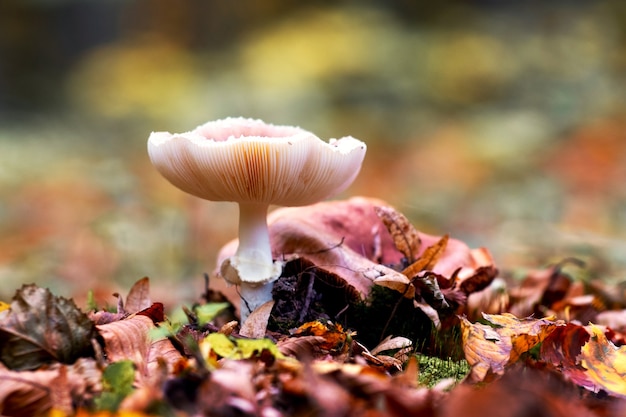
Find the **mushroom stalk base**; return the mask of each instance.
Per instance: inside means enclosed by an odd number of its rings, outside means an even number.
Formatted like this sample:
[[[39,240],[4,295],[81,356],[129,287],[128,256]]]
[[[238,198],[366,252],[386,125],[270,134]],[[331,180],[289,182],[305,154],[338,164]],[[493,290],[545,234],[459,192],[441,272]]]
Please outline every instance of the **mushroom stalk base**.
[[[241,316],[241,323],[245,322],[250,314],[259,307],[267,302],[272,300],[272,291],[274,283],[272,282],[259,285],[250,284],[245,282],[240,284],[239,289],[241,300],[240,308]]]

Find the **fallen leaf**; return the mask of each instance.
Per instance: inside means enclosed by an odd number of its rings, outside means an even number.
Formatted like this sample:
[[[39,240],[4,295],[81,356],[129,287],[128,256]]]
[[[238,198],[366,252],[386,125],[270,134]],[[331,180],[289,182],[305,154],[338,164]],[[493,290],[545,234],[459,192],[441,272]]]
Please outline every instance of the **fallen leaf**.
[[[579,357],[581,365],[586,369],[587,376],[598,386],[610,394],[619,397],[626,398],[626,346],[617,347],[607,339],[603,331],[598,326],[590,325],[591,335],[589,341],[583,346]]]
[[[151,319],[155,325],[164,321],[165,320],[164,309],[163,303],[156,302],[134,314],[138,315],[142,315],[147,317]]]
[[[398,336],[394,337],[388,336],[369,352],[374,355],[376,355],[379,353],[390,350],[396,350],[403,349],[411,347],[413,343],[410,339],[403,337]]]
[[[321,348],[329,352],[343,352],[347,347],[346,343],[348,342],[350,334],[344,330],[340,324],[329,322],[323,323],[319,321],[305,323],[292,332],[292,337],[313,336],[323,337],[324,343],[320,345]]]
[[[499,314],[500,315],[483,314],[483,318],[495,326],[498,333],[506,337],[510,338],[512,348],[509,363],[517,361],[522,354],[527,352],[532,348],[545,339],[553,331],[559,326],[563,325],[563,322],[556,322],[554,317],[548,317],[540,319],[528,318],[520,319],[509,313]]]
[[[240,361],[224,360],[218,369],[211,372],[210,378],[204,381],[198,390],[197,396],[198,400],[195,405],[197,415],[231,416],[229,415],[261,415],[255,396],[255,388],[253,384],[253,364]]]
[[[414,263],[420,251],[421,239],[418,232],[405,216],[401,213],[390,207],[382,206],[375,206],[374,211],[384,224],[389,232],[394,242],[395,246],[405,257],[408,264]]]
[[[135,368],[133,362],[129,360],[121,360],[108,365],[103,372],[103,390],[95,400],[95,404],[99,410],[117,411],[123,400],[132,392],[135,378]]]
[[[450,307],[444,296],[439,286],[437,274],[427,272],[416,276],[412,280],[412,284],[416,289],[416,290],[425,301],[436,310],[444,309]]]
[[[163,337],[153,340],[151,331],[156,328],[151,319],[143,315],[135,315],[126,319],[96,326],[103,340],[106,356],[109,362],[115,362],[129,359],[134,363],[138,371],[137,376],[140,383],[151,376],[159,366],[158,361],[163,360],[171,370],[182,357],[167,338]]]
[[[284,357],[275,343],[269,339],[265,338],[261,339],[254,339],[232,338],[220,333],[209,333],[200,343],[200,348],[204,356],[208,357],[213,353],[222,358],[233,359],[237,360],[242,359],[248,359],[260,354],[264,351],[268,351],[275,359],[283,359]]]
[[[32,285],[24,285],[14,296],[10,309],[0,323],[0,358],[5,365],[11,369],[19,370],[36,369],[42,365],[56,361],[64,363],[72,363],[80,357],[93,356],[91,341],[95,334],[94,323],[76,307],[73,300],[55,296],[48,290]]]
[[[436,244],[429,246],[417,260],[402,271],[402,274],[411,279],[418,275],[419,272],[426,270],[432,271],[446,249],[449,238],[448,235],[444,235]]]
[[[255,309],[244,322],[241,327],[240,334],[243,336],[253,338],[261,338],[265,337],[267,326],[272,309],[274,305],[274,300],[267,302]]]
[[[522,354],[528,351],[543,340],[559,325],[549,318],[543,319],[519,319],[510,314],[494,315],[483,314],[484,319],[493,325],[491,326],[479,323],[471,323],[465,318],[461,318],[462,339],[465,358],[472,368],[470,378],[473,382],[488,381],[499,375],[503,374],[506,367],[519,359]]]
[[[153,304],[150,297],[150,283],[148,277],[144,277],[136,282],[131,288],[125,302],[124,309],[126,313],[131,314],[135,313],[148,308]]]
[[[597,392],[599,388],[591,379],[587,374],[586,370],[580,363],[579,357],[583,346],[589,341],[590,335],[589,331],[583,326],[571,323],[567,323],[563,326],[559,326],[542,342],[539,356],[541,360],[553,366],[572,382],[593,392]]]
[[[224,310],[230,307],[230,303],[222,302],[210,302],[208,303],[194,306],[193,311],[197,317],[198,323],[201,326],[212,321]]]
[[[278,348],[283,354],[295,357],[299,359],[302,358],[311,358],[316,357],[320,347],[325,343],[325,337],[309,335],[310,336],[289,337],[281,339],[277,343]]]
[[[85,405],[95,393],[100,391],[101,372],[93,359],[82,358],[72,365],[55,364],[46,369],[42,369],[35,371],[13,371],[0,366],[0,415],[7,416],[25,416],[46,415],[46,412],[53,409],[68,414],[68,401],[77,405]]]

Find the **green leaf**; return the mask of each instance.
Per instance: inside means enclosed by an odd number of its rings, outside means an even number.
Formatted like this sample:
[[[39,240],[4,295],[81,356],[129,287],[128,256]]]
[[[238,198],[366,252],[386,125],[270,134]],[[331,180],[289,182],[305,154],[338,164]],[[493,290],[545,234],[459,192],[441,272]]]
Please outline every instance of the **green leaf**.
[[[228,303],[208,303],[201,305],[197,306],[194,310],[197,316],[200,325],[203,325],[214,320],[217,315],[225,309],[231,305]]]
[[[135,378],[135,366],[131,360],[121,360],[106,367],[103,373],[103,391],[99,397],[95,399],[97,409],[115,412],[121,403],[133,390],[133,385]]]
[[[95,335],[95,326],[88,316],[78,309],[73,300],[55,296],[47,289],[40,288],[34,285],[26,285],[16,292],[7,315],[2,315],[0,323],[0,359],[9,368],[15,370],[23,370],[36,369],[42,365],[56,361],[69,364],[74,362],[80,357],[93,356],[93,350],[91,340]]]

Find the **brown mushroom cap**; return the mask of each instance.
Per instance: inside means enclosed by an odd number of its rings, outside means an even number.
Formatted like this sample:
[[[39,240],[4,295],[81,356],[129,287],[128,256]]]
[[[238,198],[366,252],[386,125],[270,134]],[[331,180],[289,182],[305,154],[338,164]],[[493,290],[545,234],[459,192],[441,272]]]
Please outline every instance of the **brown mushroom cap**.
[[[351,137],[346,137],[326,143],[310,132],[296,127],[271,125],[258,120],[239,118],[227,118],[202,125],[190,132],[179,134],[171,134],[167,132],[152,132],[148,142],[148,152],[152,162],[160,173],[175,186],[188,193],[207,200],[299,206],[315,203],[340,192],[349,186],[359,172],[366,150],[365,143]]]

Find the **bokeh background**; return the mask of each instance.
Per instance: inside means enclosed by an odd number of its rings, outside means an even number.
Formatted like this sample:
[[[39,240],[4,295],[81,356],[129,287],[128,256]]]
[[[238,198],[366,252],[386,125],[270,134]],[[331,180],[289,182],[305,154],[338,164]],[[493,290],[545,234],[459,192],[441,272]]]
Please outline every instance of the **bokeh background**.
[[[586,260],[588,278],[623,281],[626,262],[626,3],[621,0],[523,1],[462,0],[441,2],[419,0],[361,1],[73,0],[1,0],[0,5],[0,299],[7,301],[21,284],[33,282],[51,287],[55,293],[83,300],[90,289],[98,299],[114,303],[110,293],[126,291],[131,283],[144,276],[152,277],[153,297],[171,306],[194,299],[203,287],[202,273],[213,270],[217,249],[236,234],[236,208],[233,204],[205,202],[186,195],[170,186],[150,165],[144,146],[151,131],[185,132],[211,119],[242,115],[277,124],[299,125],[325,139],[350,135],[367,142],[369,149],[361,175],[344,195],[367,195],[385,199],[406,214],[420,230],[437,234],[445,233],[491,250],[504,275],[574,256]]]

